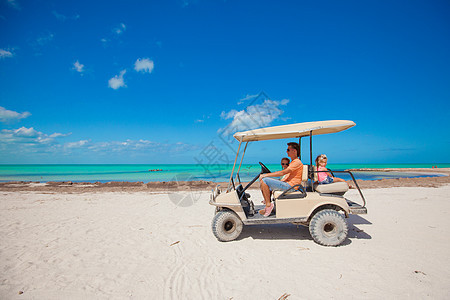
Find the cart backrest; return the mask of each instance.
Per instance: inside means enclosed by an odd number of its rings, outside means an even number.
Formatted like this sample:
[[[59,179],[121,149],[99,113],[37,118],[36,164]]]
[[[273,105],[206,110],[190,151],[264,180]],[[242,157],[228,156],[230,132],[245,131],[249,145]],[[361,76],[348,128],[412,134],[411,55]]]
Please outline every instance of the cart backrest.
[[[308,175],[309,165],[303,165],[302,176],[302,182],[306,182],[308,179]]]
[[[317,182],[318,180],[318,173],[316,173],[317,169],[317,167],[315,166],[313,166],[314,176],[314,180],[312,181]]]

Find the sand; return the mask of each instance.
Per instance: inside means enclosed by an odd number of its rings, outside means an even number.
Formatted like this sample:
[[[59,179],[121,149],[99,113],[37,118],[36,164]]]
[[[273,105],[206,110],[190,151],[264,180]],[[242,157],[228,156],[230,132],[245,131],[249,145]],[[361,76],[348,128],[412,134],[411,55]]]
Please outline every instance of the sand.
[[[247,226],[238,240],[226,243],[218,242],[210,230],[214,208],[208,204],[210,193],[203,191],[161,193],[143,192],[94,192],[72,193],[56,191],[16,191],[4,190],[0,192],[0,299],[278,299],[284,295],[286,299],[386,299],[450,299],[450,218],[450,184],[443,184],[436,188],[418,187],[363,189],[367,201],[368,215],[349,216],[349,238],[339,247],[323,247],[313,242],[306,227],[291,224]],[[261,200],[259,192],[254,190],[251,197],[255,202]],[[346,197],[357,200],[356,190],[350,190]],[[186,206],[176,206],[184,198]]]

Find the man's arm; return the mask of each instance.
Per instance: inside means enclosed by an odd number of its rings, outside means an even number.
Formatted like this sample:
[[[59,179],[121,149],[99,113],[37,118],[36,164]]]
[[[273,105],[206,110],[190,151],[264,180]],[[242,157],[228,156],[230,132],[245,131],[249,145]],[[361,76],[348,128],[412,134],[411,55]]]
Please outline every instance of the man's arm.
[[[284,175],[292,172],[292,170],[288,168],[285,169],[280,171],[269,173],[265,173],[260,175],[260,179],[264,178],[265,177],[280,177]]]

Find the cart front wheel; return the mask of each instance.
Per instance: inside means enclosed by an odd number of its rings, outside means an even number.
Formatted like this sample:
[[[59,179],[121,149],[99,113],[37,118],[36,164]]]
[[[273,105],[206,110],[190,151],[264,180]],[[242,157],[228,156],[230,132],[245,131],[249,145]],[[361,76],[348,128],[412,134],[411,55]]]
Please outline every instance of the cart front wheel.
[[[223,242],[235,240],[241,233],[243,228],[243,224],[241,220],[234,212],[227,210],[222,210],[217,212],[213,219],[212,224],[212,230],[214,235],[218,240]]]
[[[329,209],[325,209],[320,211],[314,215],[310,222],[309,229],[311,235],[315,242],[321,245],[328,246],[337,246],[341,244],[346,238],[348,233],[348,228],[347,223],[344,216],[338,212],[334,210]]]

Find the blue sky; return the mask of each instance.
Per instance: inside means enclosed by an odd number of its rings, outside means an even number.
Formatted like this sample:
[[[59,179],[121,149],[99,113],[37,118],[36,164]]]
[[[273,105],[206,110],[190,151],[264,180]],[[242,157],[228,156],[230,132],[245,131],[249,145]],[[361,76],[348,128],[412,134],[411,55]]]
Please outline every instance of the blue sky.
[[[1,0],[0,5],[0,163],[177,163],[216,162],[204,155],[224,151],[229,160],[232,154],[218,132],[233,122],[250,118],[266,126],[331,119],[353,120],[357,125],[348,131],[315,139],[314,154],[327,153],[330,163],[448,163],[450,150],[448,129],[450,93],[450,1],[257,1],[204,0],[190,1],[43,1]],[[285,140],[251,144],[245,163],[276,162],[285,154]],[[242,130],[259,125],[241,121]],[[263,92],[267,97],[253,97]]]

